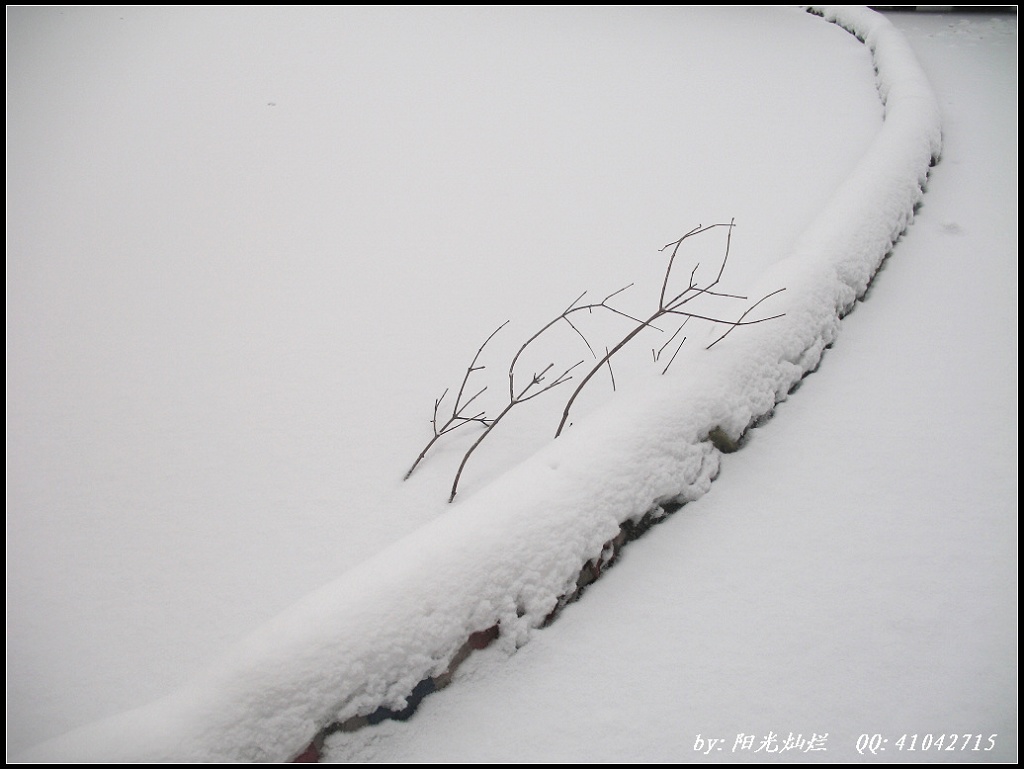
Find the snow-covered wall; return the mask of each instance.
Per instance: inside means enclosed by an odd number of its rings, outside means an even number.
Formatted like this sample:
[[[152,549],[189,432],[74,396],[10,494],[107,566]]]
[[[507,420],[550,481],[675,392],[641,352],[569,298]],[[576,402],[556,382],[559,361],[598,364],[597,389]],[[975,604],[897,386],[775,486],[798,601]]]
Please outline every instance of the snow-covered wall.
[[[499,643],[511,649],[527,641],[565,594],[572,592],[581,567],[598,556],[627,520],[637,520],[661,502],[694,500],[706,492],[718,471],[721,456],[707,436],[717,429],[737,440],[753,421],[769,412],[818,361],[837,333],[840,318],[866,290],[871,278],[911,218],[922,195],[928,169],[941,150],[937,103],[905,40],[884,18],[868,10],[843,7],[815,11],[861,38],[873,54],[886,119],[872,147],[785,259],[769,269],[749,291],[756,297],[785,286],[770,308],[785,317],[749,328],[709,351],[689,357],[684,374],[663,376],[635,397],[616,399],[478,493],[455,504],[449,512],[300,602],[239,645],[221,667],[152,705],[91,725],[39,746],[22,758],[51,761],[282,761],[295,757],[325,726],[387,706],[400,709],[418,681],[443,672],[470,634],[499,625]]]

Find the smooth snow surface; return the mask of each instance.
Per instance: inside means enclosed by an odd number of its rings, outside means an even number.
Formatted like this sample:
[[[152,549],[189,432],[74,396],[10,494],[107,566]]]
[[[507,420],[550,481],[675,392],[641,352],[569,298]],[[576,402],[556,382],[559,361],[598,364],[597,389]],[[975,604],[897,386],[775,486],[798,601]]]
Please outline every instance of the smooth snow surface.
[[[799,503],[770,516],[773,484],[799,466],[808,486],[846,471],[824,448],[856,440],[831,430],[811,462],[771,463],[752,447],[724,460],[705,438],[714,427],[736,437],[812,368],[917,204],[930,159],[939,151],[938,107],[904,39],[875,14],[847,10],[830,13],[868,43],[797,9],[367,10],[252,12],[191,10],[15,9],[9,13],[9,113],[9,187],[24,194],[8,204],[8,747],[17,751],[76,725],[150,700],[187,679],[164,699],[41,744],[28,756],[74,760],[288,760],[330,721],[400,704],[419,679],[442,671],[468,634],[500,622],[500,643],[476,656],[454,688],[428,699],[414,721],[329,738],[329,758],[387,760],[412,739],[455,748],[428,713],[462,706],[483,718],[503,697],[476,693],[498,681],[527,698],[530,660],[580,660],[572,620],[600,611],[613,688],[624,689],[635,672],[614,667],[623,643],[664,683],[643,688],[657,736],[632,698],[611,696],[596,712],[558,701],[581,688],[537,689],[534,702],[552,706],[546,738],[525,718],[521,740],[571,761],[593,728],[647,745],[646,758],[691,759],[696,732],[769,729],[773,712],[802,722],[775,730],[898,729],[898,719],[859,727],[854,705],[828,719],[817,686],[861,685],[880,648],[933,637],[943,607],[915,601],[908,538],[864,539],[873,495],[824,492],[822,532]],[[442,501],[472,430],[445,443],[405,485],[398,481],[429,435],[429,400],[456,383],[481,338],[509,316],[515,328],[491,350],[492,395],[500,408],[502,356],[587,287],[600,297],[635,279],[629,298],[643,313],[662,276],[661,246],[696,225],[734,218],[737,222],[728,273],[750,297],[786,286],[769,308],[785,318],[739,330],[707,354],[715,329],[700,328],[666,377],[620,370],[620,392],[588,394],[567,434],[549,444],[562,395],[548,395],[485,443],[452,507]],[[750,501],[711,517],[711,494],[627,550],[622,566],[543,634],[534,630],[620,525],[666,499],[697,500],[719,471],[737,477],[773,536],[762,541],[747,523]],[[1006,624],[976,647],[1000,679],[1015,605],[1003,582],[975,569],[968,546],[959,559],[933,555],[987,597],[956,622],[1003,608]],[[879,604],[849,597],[874,578],[828,548],[837,530],[851,530],[850,552],[902,563],[905,589],[873,594],[924,608],[865,624]],[[957,542],[987,545],[1015,491],[1012,461],[1005,462],[982,522]],[[752,695],[737,688],[692,711],[716,667],[754,674]],[[640,553],[672,550],[661,531],[689,530],[673,551],[680,578],[645,570]],[[1016,313],[1003,262],[995,259],[985,308]],[[963,712],[1006,687],[968,691],[969,667],[933,681],[958,691]],[[864,375],[908,360],[892,326],[928,331],[916,318],[884,327],[895,360],[853,366]],[[907,447],[865,477],[896,484],[892,467],[917,464],[951,480]],[[921,681],[896,663],[876,672],[879,698]],[[1007,731],[1013,720],[995,698],[1002,724],[916,724],[913,729]],[[752,627],[753,607],[775,600],[788,621]],[[860,639],[861,665],[838,668],[835,647]],[[1012,578],[1012,537],[999,536],[992,559]],[[750,699],[765,720],[738,727],[727,715]],[[777,676],[792,668],[830,672],[786,687]],[[631,612],[658,622],[651,637],[635,637]],[[984,434],[1014,452],[1007,420]],[[709,627],[714,608],[743,596],[744,583],[756,588]],[[815,575],[795,596],[783,592],[794,573]],[[708,237],[698,257],[712,263],[723,243]],[[570,334],[545,354],[578,355]],[[913,660],[930,671],[947,659],[936,652]],[[1012,405],[1009,385],[985,416]],[[663,660],[679,664],[679,676],[664,682]],[[667,582],[675,592],[669,606],[656,601]],[[927,443],[920,431],[890,437]],[[876,432],[860,446],[889,445]],[[990,142],[1006,153],[1011,135]]]

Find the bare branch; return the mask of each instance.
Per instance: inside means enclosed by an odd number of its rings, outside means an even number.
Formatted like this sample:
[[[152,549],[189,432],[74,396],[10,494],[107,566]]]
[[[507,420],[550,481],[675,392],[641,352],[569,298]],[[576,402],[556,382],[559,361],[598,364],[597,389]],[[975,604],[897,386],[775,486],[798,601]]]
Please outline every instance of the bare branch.
[[[686,337],[684,336],[672,356],[663,370],[661,375],[664,375],[672,364],[677,356],[686,340]]]
[[[683,242],[688,238],[702,231],[702,225],[698,224],[696,227],[685,234],[679,239],[662,247],[661,252],[672,246],[673,248],[666,270],[659,301],[659,306],[664,306],[664,301],[668,282],[677,253]]]
[[[577,302],[579,301],[586,295],[587,291],[585,290],[563,311],[562,316],[572,312],[575,307]]]
[[[489,420],[485,416],[485,412],[480,412],[471,417],[464,416],[465,410],[487,389],[486,385],[463,404],[462,401],[468,381],[473,372],[481,370],[486,367],[476,365],[484,349],[497,333],[511,321],[506,320],[493,331],[484,341],[477,350],[465,373],[453,406],[451,416],[439,429],[438,424],[438,413],[441,403],[449,392],[448,387],[435,402],[431,421],[434,435],[423,448],[403,478],[404,481],[409,478],[439,438],[467,424],[480,423],[489,429]]]
[[[731,251],[731,240],[735,221],[734,217],[727,223],[717,223],[707,226],[699,225],[689,231],[680,238],[662,247],[661,251],[671,250],[663,278],[656,309],[646,321],[634,320],[637,325],[611,349],[606,348],[605,355],[591,369],[578,384],[565,405],[555,436],[559,436],[567,424],[572,406],[581,392],[593,377],[606,364],[611,372],[611,358],[647,327],[658,328],[655,324],[658,320],[668,315],[678,315],[686,318],[670,339],[657,350],[652,348],[652,356],[657,363],[662,353],[669,347],[689,320],[694,318],[711,322],[727,322],[731,328],[710,346],[713,346],[738,325],[747,325],[773,319],[778,316],[751,321],[746,320],[751,308],[737,322],[730,322],[711,314],[685,311],[681,308],[700,296],[730,299],[746,299],[741,296],[714,290],[723,277]],[[699,285],[696,273],[701,263],[697,261],[691,270],[687,287],[667,300],[672,273],[683,244],[687,239],[719,227],[728,228],[725,249],[717,274],[707,285]],[[684,337],[661,373],[665,374],[678,355],[686,338]]]
[[[634,322],[640,321],[610,305],[609,301],[635,284],[631,283],[607,295],[601,302],[582,304],[578,304],[588,292],[585,291],[578,296],[563,310],[561,314],[551,320],[525,341],[513,357],[508,370],[509,390],[509,398],[515,400],[515,369],[519,359],[527,348],[549,329],[564,320],[583,340],[593,357],[597,357],[588,339],[569,318],[571,314],[583,311],[592,312],[599,309],[603,309],[626,318]]]
[[[580,337],[586,345],[592,356],[596,358],[596,354],[593,349],[589,342],[585,336],[568,317],[568,315],[564,315],[563,317],[569,325]]]
[[[735,226],[735,218],[731,218],[730,223],[727,225],[728,229],[727,234],[725,254],[722,261],[719,272],[715,280],[707,286],[705,290],[712,288],[719,283],[724,273],[730,255],[732,231]]]
[[[606,345],[605,350],[608,370],[609,372],[613,392],[617,391],[615,380],[614,372],[611,363],[610,356],[608,355],[609,349]]]
[[[608,301],[632,287],[636,283],[631,283],[611,293],[604,298],[601,303],[602,305],[606,305]]]
[[[583,341],[592,356],[596,359],[597,355],[585,334],[570,318],[572,314],[584,311],[591,313],[596,310],[606,310],[640,324],[640,329],[649,326],[649,322],[641,321],[612,306],[610,302],[634,284],[630,283],[609,294],[599,302],[580,304],[586,295],[586,291],[577,296],[560,314],[546,323],[522,344],[510,361],[507,374],[509,403],[494,420],[476,420],[485,425],[485,429],[463,457],[453,484],[449,501],[453,500],[456,495],[459,481],[470,456],[511,409],[536,397],[570,380],[570,373],[585,361],[580,361],[564,371],[552,382],[545,384],[545,376],[555,365],[550,362],[542,371],[534,373],[529,383],[517,394],[515,381],[517,364],[528,347],[559,322],[564,321]],[[454,415],[458,419],[464,419],[460,410]]]
[[[452,413],[456,413],[460,410],[459,405],[469,378],[473,371],[482,370],[483,366],[476,366],[477,361],[483,350],[493,337],[507,325],[511,320],[507,320],[497,327],[487,338],[478,349],[471,362],[465,374],[456,399],[455,407]]]
[[[713,291],[696,286],[691,285],[686,289],[671,300],[666,305],[666,309],[673,309],[683,305],[701,296],[709,296],[719,298],[724,298],[742,300],[747,300],[747,296]]]
[[[727,324],[731,326],[735,326],[750,325],[774,318],[767,318],[756,321],[730,321],[720,317],[706,315],[680,310],[672,310],[666,312],[666,314],[684,316],[682,317],[691,318],[708,321],[714,323],[718,323]]]
[[[613,301],[634,284],[629,284],[612,292],[598,302],[585,302],[587,291],[582,292],[557,315],[548,321],[523,343],[512,357],[507,370],[508,384],[508,402],[496,417],[489,419],[483,410],[468,416],[470,406],[487,390],[486,386],[465,400],[469,377],[473,372],[484,369],[477,361],[488,342],[507,322],[494,331],[477,351],[464,376],[449,419],[441,425],[439,411],[448,389],[435,401],[432,422],[434,435],[408,473],[407,478],[436,441],[444,435],[468,423],[478,423],[484,428],[463,456],[452,483],[449,502],[454,500],[462,476],[471,456],[512,409],[573,379],[572,373],[585,362],[578,361],[551,380],[551,372],[557,370],[553,361],[534,372],[526,383],[517,390],[516,381],[517,366],[527,349],[551,328],[563,320],[582,341],[595,361],[566,401],[556,433],[558,438],[568,422],[572,407],[582,391],[598,372],[607,367],[613,391],[618,389],[611,359],[641,333],[649,328],[662,332],[657,322],[668,316],[679,316],[683,319],[667,341],[651,352],[655,363],[659,362],[664,352],[674,344],[676,348],[660,373],[665,374],[674,363],[687,339],[682,332],[691,319],[727,324],[728,329],[709,345],[708,350],[738,327],[772,320],[782,315],[748,320],[751,312],[768,299],[784,289],[766,295],[752,305],[735,321],[726,320],[710,304],[700,303],[698,312],[692,312],[686,307],[696,299],[748,301],[746,296],[718,290],[729,260],[735,219],[706,226],[699,225],[659,250],[669,252],[655,310],[645,320],[614,306]],[[696,259],[690,271],[686,287],[669,297],[670,283],[684,243],[694,236],[722,227],[727,228],[725,247],[716,274],[705,283],[697,276],[702,262]],[[631,329],[612,347],[604,346],[604,353],[599,359],[583,325],[573,321],[572,314],[585,311],[590,314],[597,310],[605,310],[632,323]]]
[[[686,318],[673,334],[668,341],[665,342],[658,350],[654,357],[655,363],[659,360],[661,354],[682,330],[690,318]]]
[[[486,385],[474,395],[453,414],[454,418],[463,420],[462,413],[468,406],[488,389]],[[480,367],[474,370],[481,370],[484,367]]]
[[[682,243],[689,238],[718,227],[726,227],[730,229],[727,241],[725,256],[716,279],[705,288],[709,289],[715,286],[720,281],[728,259],[732,229],[735,225],[734,217],[729,223],[718,223],[706,226],[699,225],[688,232],[679,239],[668,244],[659,250],[663,251],[668,248],[673,247],[666,270],[659,300],[659,307],[665,308],[665,297],[674,262]],[[693,269],[691,273],[690,288],[695,287],[694,278],[698,264]]]
[[[534,374],[530,382],[517,397],[512,398],[509,403],[495,419],[488,424],[485,430],[477,439],[465,454],[462,459],[453,481],[448,502],[452,502],[457,494],[459,482],[470,457],[482,442],[506,415],[517,405],[532,399],[572,378],[567,375],[584,361],[580,361],[567,369],[555,380],[536,392],[529,395],[526,394],[531,388],[542,383],[547,372],[553,367],[553,363],[548,365],[541,371]]]
[[[440,404],[449,391],[447,387],[440,397],[435,400],[432,420],[431,420],[435,437],[439,434],[437,426],[438,411]]]
[[[543,375],[536,375],[533,381],[521,394],[515,403],[522,403],[532,399],[554,388],[563,383],[572,379],[568,374],[584,362],[581,360],[571,366],[567,369],[555,380],[538,391],[529,395],[525,395],[526,391],[535,384],[540,384],[543,380]],[[554,365],[552,364],[545,368],[544,373]]]
[[[783,287],[764,296],[749,308],[743,314],[737,322],[729,324],[730,328],[726,330],[723,334],[705,348],[710,349],[721,341],[733,331],[737,326],[746,325],[750,325],[776,319],[784,316],[784,313],[752,321],[745,321],[746,316],[758,306],[769,298],[787,290]]]
[[[699,293],[702,295],[711,296],[719,298],[727,298],[741,300],[746,300],[749,298],[744,295],[732,294],[728,293],[711,291],[706,289],[699,289]]]
[[[564,408],[562,417],[555,434],[556,438],[560,435],[566,424],[572,406],[581,391],[593,377],[612,357],[642,331],[651,325],[651,322],[661,314],[659,310],[646,321],[640,323],[609,351],[602,358],[588,373],[573,392]]]
[[[453,481],[448,502],[451,503],[454,499],[457,493],[458,485],[466,465],[470,457],[480,444],[515,405],[514,401],[508,404],[471,446],[464,455],[460,463]]]

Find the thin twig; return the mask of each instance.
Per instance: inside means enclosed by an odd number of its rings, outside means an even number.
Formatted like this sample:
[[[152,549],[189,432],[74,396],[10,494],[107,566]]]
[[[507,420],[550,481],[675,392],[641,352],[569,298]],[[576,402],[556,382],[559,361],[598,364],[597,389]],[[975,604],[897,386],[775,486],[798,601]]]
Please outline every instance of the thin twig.
[[[556,439],[560,435],[566,424],[572,406],[581,391],[599,370],[620,350],[641,332],[652,324],[650,323],[661,315],[660,310],[647,321],[637,326],[609,351],[601,359],[580,382],[570,397],[563,410],[562,417],[555,434]]]
[[[745,320],[749,312],[768,296],[761,300],[747,311],[738,321],[730,322],[714,315],[681,309],[699,296],[706,296],[718,298],[745,299],[739,295],[713,290],[722,280],[730,256],[732,232],[735,225],[735,218],[728,223],[718,223],[706,226],[699,225],[689,231],[680,238],[662,247],[661,252],[671,248],[660,290],[657,308],[646,321],[635,321],[637,325],[610,350],[606,347],[605,354],[578,384],[565,405],[555,436],[559,437],[568,422],[571,409],[577,398],[596,373],[606,364],[611,372],[611,358],[647,327],[657,328],[655,322],[668,315],[677,315],[686,318],[669,340],[658,351],[652,350],[653,361],[658,362],[662,353],[672,342],[690,319],[697,319],[717,323],[728,323],[730,327],[723,336],[709,346],[713,346],[739,325],[748,325],[773,319],[779,316],[750,321]],[[683,244],[689,238],[719,227],[727,228],[725,251],[715,278],[705,285],[699,285],[696,277],[700,262],[696,262],[691,270],[687,287],[667,300],[672,273]],[[678,355],[686,338],[684,337],[661,373],[665,374]]]
[[[435,401],[431,422],[434,434],[421,451],[402,480],[407,480],[437,441],[443,436],[467,424],[477,422],[489,428],[490,420],[486,420],[486,412],[482,411],[471,416],[465,416],[465,410],[481,395],[487,390],[486,385],[464,403],[462,401],[468,381],[473,372],[482,370],[486,367],[476,365],[484,349],[494,336],[511,321],[506,320],[489,335],[477,350],[471,362],[467,368],[455,400],[451,415],[442,426],[438,428],[438,413],[441,403],[449,392],[449,387]]]
[[[776,319],[784,316],[784,313],[752,321],[745,321],[746,316],[758,306],[769,298],[787,290],[783,287],[764,296],[744,312],[738,321],[729,324],[730,326],[725,332],[705,348],[710,349],[721,341],[733,331],[736,327],[744,325],[750,325]]]
[[[549,364],[542,371],[534,373],[530,381],[519,393],[511,398],[509,403],[495,419],[491,422],[463,456],[453,481],[448,502],[452,502],[457,494],[459,482],[470,457],[487,436],[514,407],[536,397],[550,390],[571,379],[570,372],[584,362],[580,361],[564,371],[553,381],[534,393],[530,393],[531,389],[543,383],[547,372],[553,367],[553,363]]]
[[[670,338],[658,350],[654,357],[655,362],[659,361],[661,354],[682,330],[685,325],[689,322],[690,318],[686,318],[680,325]],[[652,353],[654,352],[652,348]]]
[[[596,358],[596,354],[593,349],[586,337],[568,317],[567,315],[564,315],[565,320],[569,325],[580,337],[584,342],[591,353],[592,357]]]
[[[664,375],[672,364],[677,356],[686,340],[686,337],[684,336],[670,359],[665,367],[662,371],[662,375]]]
[[[516,367],[525,350],[551,328],[561,321],[565,322],[583,341],[593,358],[597,358],[594,348],[581,329],[569,318],[572,314],[585,311],[592,314],[595,310],[606,310],[646,327],[647,324],[612,306],[611,301],[634,284],[630,283],[610,293],[598,302],[580,304],[586,295],[586,291],[577,296],[560,314],[546,323],[523,343],[512,358],[507,371],[509,403],[496,418],[485,423],[485,429],[463,457],[454,480],[449,501],[454,499],[462,473],[471,455],[510,410],[516,406],[531,400],[571,379],[570,372],[584,362],[578,362],[561,373],[554,381],[540,388],[549,370],[554,367],[554,363],[549,363],[543,370],[534,373],[529,383],[517,393],[516,388]]]
[[[613,392],[617,391],[615,380],[614,372],[611,363],[610,356],[608,356],[609,348],[605,346],[606,360],[611,382]]]
[[[711,289],[720,281],[728,259],[731,242],[732,229],[736,226],[734,217],[729,223],[716,223],[706,227],[699,225],[688,232],[679,239],[663,246],[661,251],[673,246],[673,249],[666,269],[659,301],[659,307],[664,309],[666,305],[665,298],[670,277],[676,256],[684,241],[691,237],[708,231],[718,227],[728,227],[728,236],[726,250],[717,278],[704,289]],[[695,287],[694,278],[699,263],[693,267],[690,278],[690,288]]]

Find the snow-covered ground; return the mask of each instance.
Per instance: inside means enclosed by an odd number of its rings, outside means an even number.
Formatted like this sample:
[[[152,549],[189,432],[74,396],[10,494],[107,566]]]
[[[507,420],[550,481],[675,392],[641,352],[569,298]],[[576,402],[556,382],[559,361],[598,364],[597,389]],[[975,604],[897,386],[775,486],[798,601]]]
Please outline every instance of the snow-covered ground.
[[[329,739],[331,760],[428,761],[1015,761],[1017,753],[1016,660],[1016,19],[973,16],[891,14],[915,48],[939,96],[944,122],[943,161],[933,170],[925,203],[861,308],[845,320],[839,341],[818,370],[741,452],[727,457],[712,491],[630,547],[615,570],[510,659],[492,652],[460,685],[424,701],[415,719]],[[785,750],[787,736],[817,733],[827,751]],[[942,750],[920,751],[926,735],[946,735]]]
[[[737,218],[725,289],[745,290],[778,264],[871,147],[882,122],[869,52],[849,34],[793,9],[363,10],[324,13],[81,9],[16,9],[9,12],[8,395],[8,748],[13,751],[164,694],[208,663],[215,678],[230,666],[217,655],[245,658],[332,629],[315,626],[317,596],[305,602],[311,625],[288,623],[230,650],[231,644],[304,594],[374,554],[428,584],[444,566],[384,547],[432,519],[438,549],[468,530],[486,483],[548,442],[563,399],[556,392],[524,407],[475,454],[454,507],[443,503],[457,462],[475,435],[455,435],[404,485],[399,479],[428,437],[431,400],[457,381],[483,336],[508,317],[514,321],[493,344],[491,395],[502,392],[500,359],[586,287],[599,296],[637,279],[623,306],[647,313],[665,262],[656,249],[700,222]],[[860,733],[999,734],[986,758],[1015,756],[1015,434],[1016,336],[1015,19],[923,17],[912,39],[939,94],[946,144],[919,217],[819,371],[742,452],[726,457],[713,491],[631,546],[617,568],[511,658],[506,643],[470,659],[455,686],[426,700],[415,719],[328,738],[329,759],[697,759],[696,736],[728,739],[720,758],[760,758],[730,751],[737,734],[829,734],[825,758],[853,758]],[[705,366],[692,346],[663,381],[641,366],[616,365],[621,392],[561,440],[561,462],[608,453],[583,439],[614,432],[627,448],[640,422],[620,419],[630,399],[649,402]],[[363,582],[369,612],[401,605],[400,598]],[[728,357],[753,344],[755,329],[740,329],[720,346]],[[151,719],[127,743],[144,751]],[[550,354],[579,344],[570,332]]]

